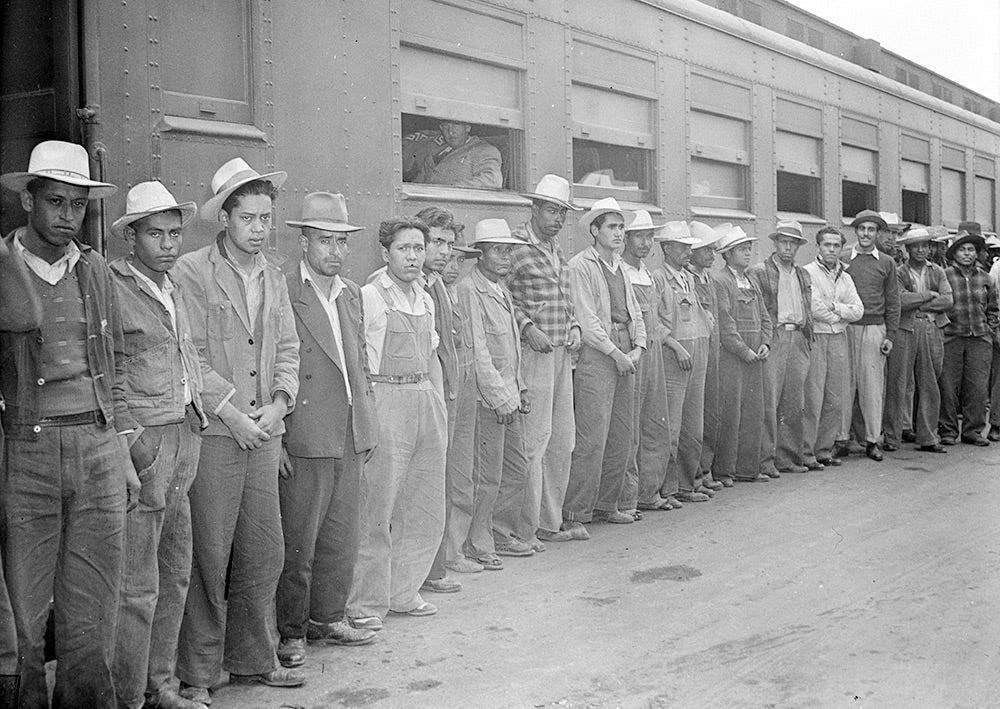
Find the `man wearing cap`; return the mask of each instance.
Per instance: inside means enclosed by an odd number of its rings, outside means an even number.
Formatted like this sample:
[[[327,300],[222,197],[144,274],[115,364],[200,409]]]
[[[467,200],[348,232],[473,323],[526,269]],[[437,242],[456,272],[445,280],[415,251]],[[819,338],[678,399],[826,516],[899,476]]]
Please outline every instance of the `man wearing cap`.
[[[209,704],[209,688],[217,682],[221,670],[229,672],[230,682],[253,681],[273,686],[299,686],[305,681],[301,671],[279,667],[272,621],[274,595],[283,564],[283,542],[278,491],[278,475],[285,415],[292,410],[298,389],[299,343],[285,277],[262,253],[271,225],[275,190],[286,180],[286,172],[258,173],[239,157],[218,168],[211,181],[213,196],[199,209],[202,220],[221,222],[222,228],[212,244],[178,258],[175,272],[201,362],[204,384],[202,396],[209,422],[203,434],[198,472],[190,492],[193,538],[192,578],[180,635],[177,668],[183,697]]]
[[[454,121],[441,121],[438,131],[420,131],[403,138],[403,177],[406,182],[420,182],[487,189],[498,189],[502,188],[501,154],[495,146],[480,137],[470,136],[471,127],[469,123]]]
[[[652,247],[655,235],[665,225],[654,225],[648,210],[637,210],[626,229],[622,266],[631,284],[644,319],[649,347],[637,364],[635,402],[636,430],[619,506],[621,510],[637,519],[641,519],[640,509],[664,509],[666,503],[657,495],[665,475],[670,453],[670,429],[668,419],[667,394],[663,368],[658,309],[660,298],[651,274],[644,262]],[[639,499],[640,488],[648,495],[644,501]]]
[[[804,267],[810,277],[812,294],[810,306],[814,331],[814,340],[810,355],[805,387],[802,454],[807,467],[840,466],[843,462],[834,455],[833,447],[842,426],[843,408],[848,405],[845,396],[849,386],[847,325],[863,316],[863,305],[852,280],[839,258],[845,243],[843,234],[836,227],[828,226],[820,229],[816,234],[817,258]]]
[[[341,276],[349,251],[348,236],[362,228],[349,225],[344,195],[318,191],[303,197],[301,220],[285,222],[300,229],[299,244],[303,255],[287,269],[285,276],[300,346],[298,406],[287,416],[282,448],[278,487],[284,540],[284,565],[276,591],[277,626],[281,639],[276,654],[285,667],[301,666],[306,660],[306,641],[351,646],[371,643],[375,632],[355,629],[342,619],[357,552],[360,474],[365,460],[378,443],[373,393],[368,382],[363,340],[360,290],[356,283]]]
[[[511,236],[507,223],[501,219],[485,219],[476,224],[474,246],[482,252],[472,273],[456,286],[459,309],[470,326],[478,404],[475,419],[475,496],[471,525],[464,547],[465,556],[483,565],[486,570],[497,570],[503,567],[499,556],[532,556],[535,528],[527,529],[522,513],[527,486],[527,462],[525,454],[523,413],[529,410],[527,392],[521,376],[520,345],[513,303],[501,280],[510,271],[512,250],[522,242]]]
[[[567,490],[563,506],[564,529],[580,539],[590,538],[582,524],[592,520],[616,523],[633,523],[633,517],[618,511],[618,503],[634,434],[634,393],[636,365],[647,344],[645,326],[639,306],[618,254],[624,243],[625,213],[613,197],[597,200],[580,221],[580,233],[593,239],[592,245],[576,254],[569,262],[571,292],[583,342],[574,378],[574,387],[576,435]]]
[[[874,461],[882,461],[883,453],[879,445],[882,424],[885,381],[885,359],[891,352],[899,325],[900,303],[898,281],[894,259],[881,255],[875,244],[880,231],[888,231],[888,225],[879,212],[863,209],[852,222],[857,240],[846,259],[846,270],[854,282],[865,308],[863,316],[848,327],[850,385],[844,407],[838,452],[844,454],[848,451],[847,441],[852,433],[859,441],[863,437],[866,455]],[[857,412],[853,409],[856,398]]]
[[[130,244],[130,257],[116,260],[110,266],[115,275],[124,333],[125,385],[129,409],[144,429],[131,448],[142,486],[137,507],[127,515],[125,557],[113,666],[115,688],[119,707],[142,707],[147,697],[149,706],[194,709],[202,705],[180,697],[172,686],[178,638],[191,574],[191,517],[188,493],[197,469],[201,441],[199,431],[207,423],[201,399],[202,374],[185,309],[168,272],[181,253],[184,226],[198,213],[195,202],[179,204],[161,182],[142,182],[130,189],[126,198],[126,214],[114,222],[110,232]]]
[[[930,250],[931,235],[925,227],[909,229],[899,242],[908,254],[908,261],[898,269],[901,309],[898,341],[889,356],[886,379],[886,397],[883,421],[884,446],[886,450],[897,450],[901,442],[903,423],[910,416],[914,400],[910,391],[915,392],[918,409],[913,425],[916,443],[922,452],[946,453],[939,443],[938,428],[940,409],[940,394],[938,380],[942,373],[943,359],[943,329],[948,323],[947,313],[953,306],[952,288],[944,270],[927,260]]]
[[[1000,338],[997,329],[1000,324],[1000,306],[996,289],[977,259],[978,252],[986,248],[982,236],[966,231],[959,232],[945,256],[954,264],[945,270],[953,292],[953,305],[947,314],[949,321],[944,327],[944,363],[940,379],[941,409],[939,428],[942,445],[954,445],[959,435],[963,442],[978,446],[989,446],[989,441],[982,434],[986,421],[989,371],[993,346]],[[959,413],[962,417],[961,428],[958,421]]]
[[[663,252],[663,262],[652,274],[661,298],[659,306],[660,336],[663,348],[663,362],[669,410],[668,417],[670,428],[670,453],[666,476],[659,495],[675,508],[684,502],[700,502],[708,500],[711,492],[699,491],[704,413],[704,394],[710,336],[714,324],[702,305],[691,273],[685,270],[689,262],[692,246],[700,244],[700,237],[693,236],[686,222],[667,222],[663,232],[655,236]],[[643,492],[639,497],[645,502],[650,502]]]
[[[774,253],[762,262],[749,267],[747,274],[760,290],[774,327],[770,351],[765,366],[765,415],[760,462],[762,472],[770,477],[777,477],[778,472],[806,473],[810,468],[804,464],[802,453],[802,414],[804,406],[804,389],[809,363],[809,352],[813,338],[811,312],[811,286],[809,273],[795,263],[796,252],[805,241],[800,223],[794,220],[780,220],[770,237],[774,243]],[[820,469],[820,464],[810,462],[814,469]]]
[[[572,365],[572,353],[580,349],[580,326],[575,316],[568,268],[558,238],[569,210],[581,210],[571,200],[569,182],[564,178],[549,174],[542,177],[533,192],[524,194],[532,201],[530,220],[512,229],[512,236],[525,242],[514,249],[512,267],[506,283],[514,303],[522,344],[522,377],[531,397],[530,411],[524,415],[526,452],[529,466],[528,492],[525,499],[524,517],[528,526],[534,525],[536,538],[543,541],[563,542],[573,538],[570,532],[561,531],[563,502],[566,491],[575,436]]]
[[[4,238],[7,251],[25,263],[31,285],[41,301],[42,318],[36,330],[0,332],[0,389],[6,398],[3,424],[6,442],[6,466],[3,499],[6,532],[3,553],[7,584],[16,625],[21,677],[20,706],[48,706],[44,651],[49,602],[54,596],[57,663],[54,700],[59,706],[115,707],[111,667],[124,542],[125,509],[138,503],[139,484],[130,449],[143,431],[126,406],[124,345],[119,303],[112,273],[101,255],[77,241],[90,200],[109,197],[117,187],[90,179],[88,152],[81,146],[59,141],[44,141],[33,148],[27,172],[6,173],[0,179],[4,188],[18,193],[29,222]]]

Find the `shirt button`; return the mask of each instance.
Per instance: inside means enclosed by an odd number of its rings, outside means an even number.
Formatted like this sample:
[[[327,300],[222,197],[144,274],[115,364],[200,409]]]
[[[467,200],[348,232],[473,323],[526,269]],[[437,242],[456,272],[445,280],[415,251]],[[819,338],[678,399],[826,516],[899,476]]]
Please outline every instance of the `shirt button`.
[[[256,370],[250,370],[249,374],[252,377],[256,376],[257,373]]]
[[[256,405],[256,401],[254,400],[252,400],[249,402],[251,406],[255,406]]]
[[[41,431],[41,426],[39,425],[35,425],[33,428],[33,432],[36,433],[40,433]]]
[[[187,381],[185,377],[182,377],[180,380],[180,381],[182,384],[186,384]]]
[[[252,346],[253,344],[254,346],[254,341],[251,337],[248,341],[248,344]]]
[[[38,378],[36,383],[37,383],[38,386],[43,386],[45,383],[45,379],[43,378]]]
[[[311,374],[307,374],[303,377],[308,380],[312,378],[312,376]]]

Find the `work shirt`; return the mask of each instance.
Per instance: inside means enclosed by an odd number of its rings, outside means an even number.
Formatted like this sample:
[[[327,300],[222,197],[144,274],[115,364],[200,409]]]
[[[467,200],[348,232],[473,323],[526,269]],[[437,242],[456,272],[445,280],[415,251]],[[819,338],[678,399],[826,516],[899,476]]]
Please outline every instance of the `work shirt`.
[[[344,347],[339,313],[336,302],[344,288],[344,284],[339,275],[334,276],[329,298],[315,282],[315,277],[304,259],[300,263],[300,277],[303,284],[307,284],[312,287],[328,318],[334,337],[337,353],[339,357],[339,370],[342,376],[347,396],[347,401],[349,406],[353,404],[353,396],[346,369]]]
[[[946,337],[975,337],[989,340],[1000,323],[1000,306],[997,299],[997,293],[986,271],[975,264],[967,269],[956,265],[946,269],[948,280],[952,287],[953,305],[948,314],[951,321],[944,329]]]
[[[264,273],[266,262],[265,258],[261,252],[254,253],[250,270],[246,270],[230,257],[223,236],[219,236],[218,240],[220,253],[242,282],[248,315],[251,323],[261,308]]]
[[[776,264],[778,272],[777,311],[777,325],[789,323],[800,325],[804,324],[804,315],[801,289],[794,268],[786,270],[782,265]]]
[[[73,240],[67,246],[65,252],[61,257],[51,264],[27,249],[21,241],[20,234],[16,233],[14,239],[14,245],[28,267],[40,278],[51,285],[55,285],[68,273],[72,272],[81,255],[80,249]]]
[[[815,334],[836,334],[846,332],[847,324],[861,318],[864,312],[864,307],[852,279],[839,261],[832,271],[817,259],[803,267],[809,275],[812,287],[811,312]]]
[[[512,253],[512,267],[506,283],[516,308],[515,312],[520,334],[532,324],[548,337],[554,346],[566,345],[570,328],[579,326],[575,318],[573,301],[571,295],[568,265],[557,239],[543,242],[534,234],[529,221],[518,226],[511,232],[514,237],[523,240],[526,244],[515,246]]]
[[[380,372],[387,325],[387,307],[380,290],[384,289],[392,307],[407,315],[420,316],[430,313],[433,319],[435,310],[432,298],[416,281],[408,285],[409,294],[384,271],[361,288],[362,304],[364,314],[366,347],[370,374],[376,375]],[[440,338],[435,330],[431,331],[431,347],[436,350]]]

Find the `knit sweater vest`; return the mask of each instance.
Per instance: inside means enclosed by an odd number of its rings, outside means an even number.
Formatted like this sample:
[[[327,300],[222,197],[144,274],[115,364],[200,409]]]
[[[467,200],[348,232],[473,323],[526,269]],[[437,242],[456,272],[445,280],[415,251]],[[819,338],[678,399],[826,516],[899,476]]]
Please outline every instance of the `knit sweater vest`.
[[[893,261],[887,256],[883,254],[877,259],[869,254],[860,254],[852,260],[845,263],[847,273],[851,276],[864,307],[864,314],[861,319],[852,324],[859,326],[885,324],[886,305],[885,294],[885,283],[890,278],[895,278],[895,267]]]

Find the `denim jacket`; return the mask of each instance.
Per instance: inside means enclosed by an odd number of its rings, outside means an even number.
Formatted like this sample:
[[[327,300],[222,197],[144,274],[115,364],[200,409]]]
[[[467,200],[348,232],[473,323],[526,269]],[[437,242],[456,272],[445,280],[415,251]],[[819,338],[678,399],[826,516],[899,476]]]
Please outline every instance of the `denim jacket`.
[[[186,383],[192,397],[192,404],[198,413],[203,429],[208,425],[201,401],[202,379],[197,351],[192,340],[189,324],[178,287],[174,292],[177,327],[176,335],[169,315],[147,284],[137,277],[125,259],[118,259],[109,265],[115,275],[121,308],[124,338],[126,395],[129,409],[142,425],[162,425],[181,422],[185,417],[184,391]]]
[[[82,255],[74,268],[83,294],[87,324],[87,360],[101,414],[108,425],[114,425],[117,431],[135,430],[139,427],[126,405],[124,368],[125,358],[123,336],[118,297],[111,272],[103,257],[86,245],[77,243]],[[0,331],[0,389],[7,398],[3,424],[6,435],[12,439],[35,440],[40,432],[38,394],[45,381],[40,377],[40,362],[42,339],[39,329],[26,332]],[[15,253],[14,237],[20,229],[4,238],[10,252]]]

